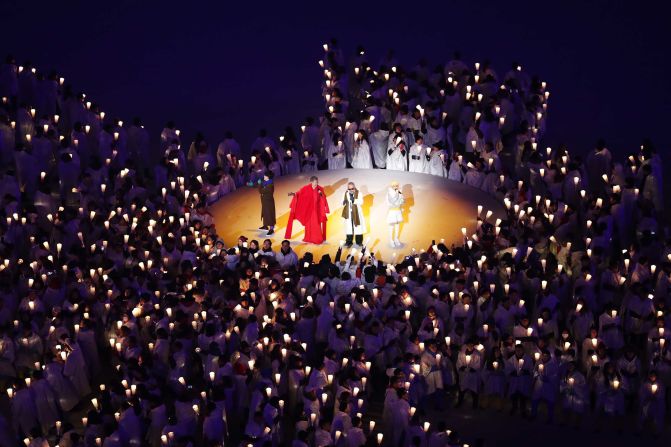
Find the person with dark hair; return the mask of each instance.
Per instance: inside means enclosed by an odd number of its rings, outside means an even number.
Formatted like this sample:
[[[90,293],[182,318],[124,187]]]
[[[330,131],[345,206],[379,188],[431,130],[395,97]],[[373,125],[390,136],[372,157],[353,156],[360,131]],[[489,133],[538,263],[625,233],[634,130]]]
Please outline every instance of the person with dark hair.
[[[345,147],[342,136],[336,132],[330,137],[326,139],[325,145],[325,149],[327,153],[328,167],[329,170],[345,169],[346,165]]]
[[[330,212],[324,188],[318,184],[318,178],[315,176],[310,176],[310,183],[306,185],[296,192],[288,193],[293,197],[290,207],[290,214],[285,235],[285,239],[290,239],[292,231],[293,222],[295,218],[304,225],[305,229],[304,242],[316,244],[320,244],[326,240],[326,232],[327,214]]]
[[[354,133],[354,142],[352,148],[352,168],[357,169],[372,169],[373,165],[371,155],[370,147],[366,139],[366,132],[361,129]]]
[[[220,167],[227,168],[234,167],[236,160],[240,159],[241,153],[241,149],[239,144],[235,139],[231,131],[225,131],[224,138],[219,144],[216,152],[217,162]]]
[[[401,124],[395,122],[394,127],[394,132],[388,136],[386,167],[389,170],[407,171],[408,169],[407,157],[408,143],[406,134],[403,132]]]
[[[258,228],[261,230],[268,230],[267,236],[274,234],[274,229],[276,222],[276,216],[274,196],[274,184],[273,180],[274,176],[273,172],[268,170],[264,173],[263,178],[257,181],[257,186],[261,201],[261,212],[262,226]],[[249,186],[254,185],[250,182]]]
[[[415,143],[409,148],[409,171],[417,173],[426,173],[428,169],[427,162],[427,149],[424,143],[424,136],[418,132],[415,135]]]

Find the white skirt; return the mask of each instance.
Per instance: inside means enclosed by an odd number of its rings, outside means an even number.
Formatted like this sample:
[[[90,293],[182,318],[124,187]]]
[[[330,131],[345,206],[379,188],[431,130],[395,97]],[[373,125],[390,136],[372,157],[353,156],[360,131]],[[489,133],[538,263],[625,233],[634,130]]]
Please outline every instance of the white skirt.
[[[403,221],[402,212],[399,210],[389,210],[388,212],[387,219],[387,223],[390,224],[397,224],[402,222]]]

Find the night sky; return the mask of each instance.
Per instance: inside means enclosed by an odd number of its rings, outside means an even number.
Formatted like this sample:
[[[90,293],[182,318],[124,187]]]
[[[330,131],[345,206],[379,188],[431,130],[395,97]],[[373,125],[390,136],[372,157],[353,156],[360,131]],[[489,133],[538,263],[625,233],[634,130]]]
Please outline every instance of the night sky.
[[[551,92],[547,144],[567,143],[573,151],[589,150],[598,137],[605,137],[611,149],[619,153],[635,147],[643,137],[651,137],[661,153],[671,146],[671,133],[667,131],[671,110],[668,12],[651,2],[553,2],[455,2],[451,1],[387,3],[365,2],[312,2],[309,7],[295,8],[282,1],[266,7],[258,2],[162,2],[125,0],[110,2],[0,0],[0,56],[12,52],[19,62],[31,60],[39,69],[60,71],[77,91],[84,91],[110,115],[128,120],[139,114],[156,140],[165,121],[173,119],[189,140],[198,129],[215,145],[230,128],[246,148],[262,126],[275,133],[288,124],[296,126],[307,115],[321,113],[320,85],[322,78],[317,62],[322,56],[321,43],[335,36],[348,55],[358,43],[364,45],[374,65],[389,47],[405,67],[412,67],[420,57],[426,57],[432,65],[447,61],[457,49],[468,63],[489,59],[502,77],[514,60],[547,81]]]

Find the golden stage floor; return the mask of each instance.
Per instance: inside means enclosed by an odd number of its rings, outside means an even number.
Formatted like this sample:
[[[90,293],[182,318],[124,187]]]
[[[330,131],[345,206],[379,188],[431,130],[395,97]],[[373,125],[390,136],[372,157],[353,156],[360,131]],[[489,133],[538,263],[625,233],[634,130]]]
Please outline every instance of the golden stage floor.
[[[431,175],[395,171],[346,169],[318,172],[319,182],[325,189],[331,212],[328,217],[327,232],[327,241],[320,245],[302,243],[303,228],[298,221],[294,222],[291,244],[300,257],[306,251],[312,252],[317,260],[324,253],[334,255],[340,242],[345,239],[342,215],[342,202],[347,183],[352,180],[364,196],[363,208],[367,230],[363,240],[369,239],[369,247],[379,259],[389,262],[411,252],[414,247],[418,251],[429,247],[434,239],[439,242],[442,238],[447,246],[463,243],[462,227],[466,228],[469,234],[473,234],[477,224],[477,205],[483,206],[482,216],[490,209],[493,213],[490,221],[504,217],[504,207],[496,199],[477,189],[468,186]],[[258,230],[261,223],[260,199],[257,189],[252,187],[244,187],[224,197],[210,207],[218,233],[229,247],[234,245],[241,234],[261,242],[266,237],[266,231]],[[290,198],[287,193],[297,190],[308,182],[310,175],[296,175],[275,179],[275,195],[277,222],[275,234],[270,238],[276,251],[283,239],[289,215]],[[386,190],[393,179],[398,181],[406,200],[403,212],[404,221],[401,225],[400,239],[404,246],[398,248],[391,248],[387,220]]]

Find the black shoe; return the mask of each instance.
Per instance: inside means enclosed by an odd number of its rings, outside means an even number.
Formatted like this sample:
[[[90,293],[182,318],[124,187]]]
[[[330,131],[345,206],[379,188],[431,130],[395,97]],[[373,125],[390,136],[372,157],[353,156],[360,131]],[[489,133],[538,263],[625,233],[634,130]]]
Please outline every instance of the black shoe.
[[[268,231],[267,236],[270,236],[274,234],[274,229],[272,229]]]
[[[269,228],[265,226],[261,226],[260,228],[259,226],[259,230],[266,230]]]

